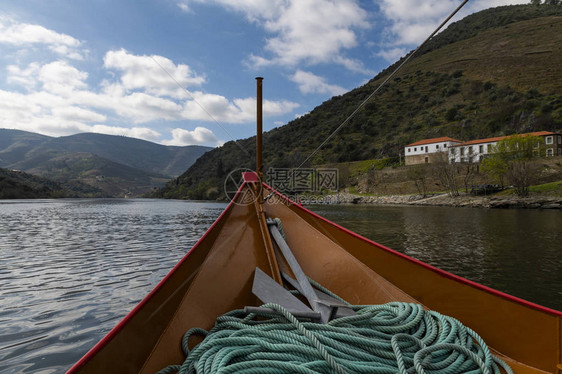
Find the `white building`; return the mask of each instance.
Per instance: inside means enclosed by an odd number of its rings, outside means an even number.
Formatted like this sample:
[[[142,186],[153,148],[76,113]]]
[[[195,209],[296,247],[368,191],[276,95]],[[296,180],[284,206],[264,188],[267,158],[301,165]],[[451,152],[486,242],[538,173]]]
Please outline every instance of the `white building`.
[[[498,137],[473,140],[454,145],[449,148],[449,158],[450,162],[466,162],[470,163],[475,162],[480,162],[488,155],[492,153],[494,145],[498,142],[508,137],[509,136],[502,136]],[[543,156],[551,157],[550,156],[562,155],[562,134],[544,131],[521,134],[523,136],[528,135],[542,137],[544,141],[545,150]]]
[[[436,157],[437,153],[442,152],[447,152],[451,147],[462,143],[462,141],[446,137],[439,137],[441,138],[426,139],[407,145],[404,150],[405,156],[405,164],[410,165],[426,163],[431,163],[432,159]]]

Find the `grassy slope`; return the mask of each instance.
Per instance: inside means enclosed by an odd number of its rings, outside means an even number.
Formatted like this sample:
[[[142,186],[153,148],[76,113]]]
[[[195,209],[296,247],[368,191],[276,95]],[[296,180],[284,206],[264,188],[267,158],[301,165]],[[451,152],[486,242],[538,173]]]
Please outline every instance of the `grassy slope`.
[[[526,91],[530,89],[535,89],[543,93],[560,93],[560,82],[562,70],[562,15],[528,20],[481,32],[475,37],[458,42],[417,58],[407,67],[406,72],[413,72],[420,69],[443,73],[451,73],[457,70],[462,70],[467,78],[479,81],[491,81],[501,86],[510,86],[519,91]]]

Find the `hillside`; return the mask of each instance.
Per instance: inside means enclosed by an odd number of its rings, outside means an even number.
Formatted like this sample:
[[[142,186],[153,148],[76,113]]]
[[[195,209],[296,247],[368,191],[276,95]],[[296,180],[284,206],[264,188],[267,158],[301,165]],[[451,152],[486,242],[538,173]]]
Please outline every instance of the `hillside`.
[[[99,134],[87,133],[55,138],[17,130],[0,129],[0,167],[19,170],[59,181],[78,181],[100,189],[110,196],[140,195],[164,184],[169,179],[178,175],[191,165],[199,156],[213,148],[200,146],[171,147],[132,138]]]
[[[19,199],[42,198],[84,197],[105,197],[108,195],[99,189],[86,185],[78,183],[58,183],[51,180],[22,172],[4,169],[0,168],[0,199]]]
[[[165,176],[154,173],[150,173],[114,162],[90,153],[82,152],[76,152],[57,156],[36,164],[34,167],[27,169],[27,173],[48,178],[59,181],[76,181],[103,190],[111,196],[119,197],[132,195],[133,196],[139,196],[149,191],[155,186],[163,185],[169,179]]]
[[[396,77],[347,124],[338,135],[323,147],[307,166],[389,157],[398,164],[399,154],[405,145],[420,139],[447,136],[463,139],[480,138],[541,130],[554,130],[562,127],[562,6],[542,6],[522,5],[494,8],[477,13],[453,24],[440,34]],[[296,168],[374,90],[393,67],[389,67],[365,85],[325,102],[306,115],[264,134],[264,171],[271,167]],[[254,138],[238,141],[251,156],[246,155],[233,141],[204,155],[181,176],[153,195],[157,197],[200,199],[221,197],[222,185],[227,172],[239,168],[254,168]]]

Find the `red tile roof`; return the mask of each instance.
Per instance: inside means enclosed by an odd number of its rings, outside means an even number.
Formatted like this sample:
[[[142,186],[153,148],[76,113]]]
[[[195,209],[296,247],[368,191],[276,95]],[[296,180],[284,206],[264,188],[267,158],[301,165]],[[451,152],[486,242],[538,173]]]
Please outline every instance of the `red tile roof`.
[[[422,140],[405,146],[407,147],[435,143],[448,142],[446,141],[461,143],[463,142],[460,140],[453,139],[448,137],[441,137],[439,138],[428,139]]]
[[[510,136],[499,136],[501,137],[496,137],[481,139],[472,140],[464,142],[460,144],[454,145],[453,147],[463,146],[470,145],[486,143],[497,142],[509,137]],[[524,136],[540,136],[553,135],[557,133],[555,133],[547,131],[538,131],[540,132],[535,132],[522,134],[518,134],[510,135],[511,136],[517,135]]]

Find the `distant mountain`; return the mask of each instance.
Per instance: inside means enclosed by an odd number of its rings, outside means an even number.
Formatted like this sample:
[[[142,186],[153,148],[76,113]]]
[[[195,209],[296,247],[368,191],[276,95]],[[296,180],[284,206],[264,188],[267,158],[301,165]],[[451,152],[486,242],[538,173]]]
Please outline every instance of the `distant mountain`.
[[[149,191],[156,186],[160,186],[166,183],[169,179],[169,177],[159,174],[147,172],[114,162],[90,153],[82,152],[76,152],[74,153],[68,153],[48,159],[42,162],[38,163],[32,168],[27,169],[27,172],[34,175],[46,177],[59,181],[77,181],[94,187],[104,191],[112,196],[139,196]]]
[[[26,153],[51,139],[50,137],[34,133],[16,130],[0,129],[0,167],[5,167],[22,160],[26,158]]]
[[[29,159],[46,153],[51,154],[57,153],[88,152],[118,163],[142,170],[156,173],[172,177],[180,175],[199,157],[204,153],[212,149],[212,147],[198,146],[166,146],[134,138],[92,133],[84,133],[61,137],[50,137],[18,130],[0,129],[0,166],[25,162]]]
[[[454,23],[436,37],[392,80],[372,99],[308,162],[308,166],[381,158],[388,158],[399,163],[399,154],[405,145],[417,140],[445,136],[461,139],[471,139],[542,130],[559,130],[562,126],[562,5],[518,5],[493,8],[479,12]],[[402,60],[377,75],[365,85],[324,102],[309,113],[283,126],[265,133],[263,152],[265,171],[270,167],[291,168],[299,166],[374,90]],[[226,173],[236,168],[255,168],[255,136],[235,143],[230,142],[203,155],[182,175],[154,193],[154,197],[200,199],[220,197]],[[246,149],[249,156],[240,149],[239,145]]]
[[[99,189],[91,186],[79,183],[58,183],[48,179],[36,176],[19,171],[8,170],[0,168],[0,199],[19,199],[42,198],[84,197],[106,197],[108,195]]]
[[[88,133],[55,138],[18,130],[0,129],[0,167],[19,170],[59,181],[79,181],[101,189],[112,196],[139,195],[148,192],[153,188],[161,186],[168,180],[178,175],[191,165],[198,157],[213,148],[201,146],[187,146],[183,147],[165,146],[134,138]]]

